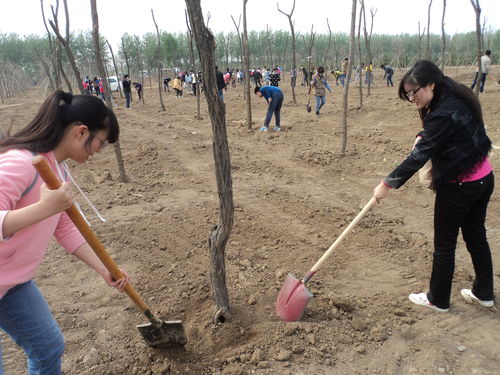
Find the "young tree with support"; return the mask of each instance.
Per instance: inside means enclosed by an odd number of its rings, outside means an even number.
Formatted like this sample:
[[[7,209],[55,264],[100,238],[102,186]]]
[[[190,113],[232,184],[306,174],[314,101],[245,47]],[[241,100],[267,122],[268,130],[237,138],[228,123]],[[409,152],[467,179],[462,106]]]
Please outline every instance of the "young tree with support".
[[[81,94],[85,94],[86,90],[83,88],[81,75],[79,70],[76,64],[76,61],[72,50],[70,46],[70,31],[69,33],[70,26],[69,13],[67,4],[67,0],[63,0],[64,7],[65,11],[66,23],[66,35],[64,38],[61,34],[59,29],[58,22],[57,12],[51,7],[54,20],[49,20],[49,24],[50,24],[59,41],[63,46],[66,52],[68,58],[73,70],[75,78],[77,82]],[[57,8],[60,1],[57,0]]]
[[[247,128],[250,129],[252,128],[252,114],[251,105],[250,82],[250,56],[248,39],[247,28],[246,5],[248,0],[243,0],[243,34],[242,38],[244,67],[244,77],[245,97],[247,112]]]
[[[91,9],[93,29],[93,40],[94,48],[98,70],[101,77],[106,77],[104,64],[103,63],[101,52],[99,36],[99,28],[97,7],[96,0],[90,0],[91,5]],[[113,145],[115,154],[118,164],[120,176],[119,177],[119,181],[126,182],[128,179],[125,172],[124,164],[121,152],[120,143],[118,139]],[[107,79],[103,78],[102,82],[104,87],[106,102],[107,105],[110,110],[113,111],[112,99],[111,91]]]
[[[363,74],[361,62],[362,60],[361,34],[361,22],[363,14],[363,10],[361,7],[359,10],[358,28],[357,31],[357,35],[358,57],[358,66],[356,70],[357,70],[359,81],[359,91],[360,103],[360,107],[363,107]]]
[[[292,68],[290,69],[297,71],[296,58],[296,44],[294,28],[294,23],[292,20],[293,13],[295,8],[295,0],[294,0],[291,12],[288,14],[281,10],[279,6],[279,3],[277,1],[277,8],[279,12],[283,14],[288,18],[290,26],[292,39]],[[292,88],[292,98],[294,103],[296,103],[295,87],[293,85]]]
[[[226,129],[225,106],[219,97],[216,83],[214,54],[215,46],[214,36],[204,23],[200,0],[185,0],[195,42],[197,46],[201,62],[204,86],[204,92],[207,102],[212,125],[213,141],[213,151],[215,162],[215,168],[219,201],[219,223],[215,225],[209,238],[209,246],[211,266],[209,274],[215,302],[215,312],[213,318],[214,323],[220,323],[231,320],[231,316],[226,282],[225,261],[225,248],[232,230],[234,218],[234,209],[230,160]]]
[[[106,43],[110,52],[112,58],[115,74],[117,78],[118,84],[118,90],[120,94],[120,98],[123,98],[122,92],[122,88],[120,83],[119,82],[119,78],[118,71],[114,54],[111,45],[107,39],[106,38]]]
[[[431,60],[432,56],[431,52],[430,39],[430,24],[431,12],[431,8],[433,0],[431,0],[429,1],[428,10],[428,15],[427,22],[428,20],[427,27],[427,47],[426,58],[429,60]]]
[[[477,49],[477,65],[478,63],[477,79],[480,80],[482,76],[482,68],[481,59],[483,46],[482,45],[482,31],[480,19],[481,15],[481,9],[480,5],[479,0],[470,0],[471,4],[474,9],[476,17],[476,27]],[[474,91],[477,96],[479,96],[480,84],[476,84]]]
[[[197,120],[202,120],[201,113],[201,105],[200,100],[201,100],[200,96],[201,92],[200,87],[198,74],[197,73],[195,55],[194,56],[193,40],[192,29],[190,26],[188,17],[187,10],[185,10],[186,26],[187,24],[188,34],[189,46],[192,70],[196,80],[196,83],[194,88],[194,92],[196,96],[197,106],[197,114],[196,116]]]
[[[311,78],[313,74],[314,73],[311,68],[312,68],[312,50],[314,45],[315,37],[316,33],[313,30],[314,25],[312,25],[309,39],[308,48],[308,71],[311,77],[308,81],[311,86],[312,80]]]
[[[441,69],[444,73],[445,67],[445,58],[446,40],[445,27],[444,29],[445,22],[446,0],[443,0],[443,9],[441,25],[441,32],[442,30],[441,37]]]
[[[152,18],[156,29],[157,37],[157,59],[158,79],[158,83],[159,97],[162,111],[166,111],[165,104],[164,106],[163,99],[162,91],[161,62],[161,45],[159,29],[154,16],[154,12],[152,8],[151,10]]]
[[[349,85],[352,72],[352,64],[354,57],[355,30],[356,16],[356,12],[357,0],[352,0],[351,27],[350,33],[349,54],[349,60],[347,74],[345,81],[343,97],[343,104],[342,127],[342,139],[341,154],[345,156],[347,144],[347,127],[348,105],[348,97]]]
[[[373,73],[371,70],[372,55],[371,54],[371,42],[374,22],[374,18],[376,14],[377,10],[373,8],[370,9],[371,20],[370,31],[368,34],[366,23],[366,16],[364,0],[360,0],[361,7],[363,15],[363,28],[365,44],[367,58],[366,69],[367,74],[365,75],[368,79],[367,90],[367,98],[371,93],[371,86],[373,77]]]

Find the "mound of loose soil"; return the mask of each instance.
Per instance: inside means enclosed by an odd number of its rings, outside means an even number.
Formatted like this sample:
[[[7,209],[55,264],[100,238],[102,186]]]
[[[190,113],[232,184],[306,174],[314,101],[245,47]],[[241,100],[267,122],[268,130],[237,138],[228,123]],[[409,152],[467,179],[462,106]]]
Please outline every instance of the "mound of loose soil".
[[[213,322],[214,309],[208,276],[209,264],[207,241],[212,228],[218,221],[218,199],[212,151],[212,130],[205,101],[202,97],[202,120],[196,120],[196,100],[187,94],[179,100],[170,92],[164,98],[167,110],[161,112],[157,90],[146,87],[146,105],[134,102],[132,110],[124,110],[124,100],[115,95],[122,134],[120,141],[129,182],[120,184],[113,148],[108,148],[83,166],[72,165],[73,176],[109,221],[100,224],[93,214],[88,215],[97,234],[117,262],[131,273],[134,285],[153,310],[164,319],[183,319],[189,342],[183,351],[154,350],[145,344],[135,326],[146,321],[130,300],[106,285],[95,273],[53,244],[36,278],[65,334],[67,346],[63,366],[65,374],[119,375],[202,374],[445,374],[451,375],[498,374],[500,363],[500,315],[497,309],[484,309],[464,303],[458,291],[471,285],[473,269],[463,242],[459,240],[450,314],[440,314],[420,309],[408,302],[408,293],[427,290],[432,258],[433,192],[420,186],[415,178],[371,210],[307,285],[315,295],[300,323],[283,323],[274,313],[274,302],[288,272],[302,277],[370,199],[374,186],[408,153],[420,125],[414,105],[399,101],[396,88],[387,88],[379,78],[360,108],[358,88],[350,86],[347,153],[341,157],[342,89],[334,86],[320,119],[306,112],[306,87],[297,87],[297,104],[293,103],[288,81],[284,83],[286,97],[282,111],[282,133],[258,133],[267,109],[264,101],[253,97],[253,129],[246,128],[242,88],[229,88],[225,94],[235,207],[235,223],[226,251],[226,273],[233,320],[216,326]],[[11,99],[0,105],[1,118],[20,127],[31,118],[41,102],[43,89],[34,89],[24,97]],[[495,144],[500,144],[500,85],[488,81],[487,92],[480,96],[488,132]],[[494,259],[496,290],[500,284],[500,197],[497,188],[490,205],[487,228]],[[5,374],[26,374],[25,355],[2,333]],[[451,69],[446,73],[464,82],[470,81],[472,69]],[[491,159],[495,169],[500,170],[499,150],[492,150]]]

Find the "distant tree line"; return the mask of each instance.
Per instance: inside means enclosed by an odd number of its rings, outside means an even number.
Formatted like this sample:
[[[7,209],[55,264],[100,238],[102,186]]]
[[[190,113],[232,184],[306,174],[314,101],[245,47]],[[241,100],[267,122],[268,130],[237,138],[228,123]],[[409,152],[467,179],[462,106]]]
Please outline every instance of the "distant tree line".
[[[51,72],[49,44],[47,37],[33,35],[22,37],[13,33],[2,33],[0,37],[0,88],[3,94],[27,84],[35,84],[45,79]],[[312,48],[309,41],[310,33],[295,33],[297,57],[297,68],[301,66],[325,66],[327,70],[337,68],[348,54],[349,46],[349,35],[344,33],[326,34],[316,34]],[[118,70],[136,77],[145,74],[150,77],[158,73],[157,52],[157,35],[151,32],[140,36],[136,35],[124,34],[115,54]],[[383,35],[374,33],[371,40],[371,54],[374,65],[389,64],[397,68],[406,68],[427,54],[417,34]],[[248,33],[248,42],[250,53],[250,67],[271,67],[277,65],[286,70],[292,69],[291,37],[289,31],[274,31],[269,29],[262,31],[253,31]],[[175,67],[184,70],[192,69],[188,34],[162,32],[160,36],[161,42],[160,59],[162,67],[171,72]],[[477,60],[477,41],[475,32],[446,35],[445,66],[473,65]],[[241,69],[243,64],[241,60],[241,44],[236,32],[215,34],[216,46],[215,55],[217,65],[222,69],[228,68]],[[71,35],[70,43],[79,69],[83,76],[97,76],[96,58],[92,40],[92,33],[89,31]],[[485,29],[483,37],[485,49],[500,51],[500,30],[493,31]],[[441,64],[441,35],[430,35],[431,60]],[[102,39],[102,52],[109,76],[114,74],[111,56],[105,39]],[[63,69],[72,77],[66,56],[63,52],[60,56]],[[500,63],[500,54],[493,53],[493,64]],[[198,67],[198,55],[195,63]],[[44,56],[47,60],[44,68]],[[18,83],[11,83],[12,79]]]

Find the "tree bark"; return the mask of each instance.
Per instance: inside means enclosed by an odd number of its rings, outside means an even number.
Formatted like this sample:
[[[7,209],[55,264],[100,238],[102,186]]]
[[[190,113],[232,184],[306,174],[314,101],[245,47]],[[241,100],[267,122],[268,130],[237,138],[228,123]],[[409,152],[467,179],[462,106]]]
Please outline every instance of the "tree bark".
[[[345,79],[344,91],[343,98],[343,106],[342,129],[342,141],[341,154],[345,156],[347,144],[347,127],[348,105],[348,98],[349,84],[351,76],[352,70],[352,63],[354,56],[355,29],[356,15],[356,10],[357,0],[352,0],[351,27],[350,35],[349,54],[349,61],[347,75]]]
[[[109,84],[106,78],[106,74],[102,58],[100,45],[99,38],[99,31],[98,16],[97,9],[96,0],[90,0],[91,5],[91,9],[93,28],[93,42],[97,65],[100,76],[101,74],[102,81],[104,88],[105,93],[106,103],[110,111],[113,111],[111,91],[110,90]],[[114,149],[118,164],[120,174],[119,181],[126,182],[127,178],[125,171],[119,140],[114,143]]]
[[[165,106],[163,102],[162,88],[161,71],[161,45],[159,29],[155,19],[153,9],[151,9],[152,18],[156,29],[157,35],[157,50],[158,78],[158,86],[161,108],[164,112],[166,110]]]
[[[213,317],[214,323],[229,321],[231,317],[226,282],[225,261],[224,257],[225,249],[233,226],[234,212],[230,160],[226,129],[225,106],[218,96],[215,74],[215,62],[214,58],[215,42],[214,37],[210,30],[205,26],[200,4],[200,0],[186,0],[187,9],[193,34],[198,50],[202,67],[204,86],[204,93],[206,98],[211,119],[213,136],[213,148],[219,203],[219,223],[214,226],[208,241],[211,261],[210,280],[215,302],[215,312]]]

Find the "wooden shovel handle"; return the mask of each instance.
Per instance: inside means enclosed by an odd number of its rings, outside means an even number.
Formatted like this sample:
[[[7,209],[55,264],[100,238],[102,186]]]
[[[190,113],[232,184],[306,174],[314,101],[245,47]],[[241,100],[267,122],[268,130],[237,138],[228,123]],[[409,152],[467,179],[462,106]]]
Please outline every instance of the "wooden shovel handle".
[[[334,243],[330,247],[316,263],[312,268],[310,272],[316,272],[321,266],[327,258],[336,248],[340,243],[352,230],[357,224],[365,215],[369,210],[375,203],[376,199],[372,197],[370,201],[366,204],[362,210],[344,230]]]
[[[76,206],[72,205],[66,212],[87,242],[91,247],[102,262],[109,271],[114,279],[117,280],[123,278],[123,274],[89,226]],[[32,159],[33,165],[49,189],[57,189],[62,185],[46,161],[42,156],[38,155]],[[143,312],[150,309],[148,307],[131,284],[127,284],[125,288],[126,293],[141,310]]]

